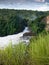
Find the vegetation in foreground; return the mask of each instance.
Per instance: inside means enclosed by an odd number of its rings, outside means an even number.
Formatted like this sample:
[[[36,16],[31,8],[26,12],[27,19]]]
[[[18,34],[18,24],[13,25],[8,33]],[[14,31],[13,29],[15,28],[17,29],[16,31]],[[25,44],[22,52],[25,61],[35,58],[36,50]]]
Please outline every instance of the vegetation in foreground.
[[[37,38],[33,39],[31,39],[29,44],[27,45],[26,45],[22,43],[18,44],[19,45],[12,46],[12,44],[5,48],[3,49],[5,50],[0,50],[0,65],[49,65],[49,34],[48,34],[44,36],[43,35],[39,35]]]

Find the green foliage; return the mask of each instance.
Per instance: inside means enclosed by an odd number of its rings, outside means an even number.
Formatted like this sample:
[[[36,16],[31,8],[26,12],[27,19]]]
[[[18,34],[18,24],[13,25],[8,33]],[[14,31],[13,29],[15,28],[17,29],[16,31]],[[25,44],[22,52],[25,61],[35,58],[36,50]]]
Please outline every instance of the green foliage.
[[[43,34],[39,35],[39,36],[34,38],[33,40],[33,37],[30,41],[30,44],[26,45],[22,43],[21,43],[17,45],[12,46],[12,44],[9,44],[9,46],[3,49],[0,49],[0,65],[42,65],[40,64],[45,65],[49,65],[49,34],[46,35]]]
[[[5,17],[5,20],[3,15],[3,18],[0,19],[0,36],[4,36],[17,33],[21,32],[25,27],[26,26],[26,22],[25,24],[26,20],[24,19],[23,19],[16,15],[8,17],[7,16],[7,20]]]
[[[23,44],[23,43],[19,43],[21,44],[13,46],[11,44],[6,48],[4,50],[0,50],[0,65],[25,65],[25,57],[26,45]]]
[[[43,16],[41,17],[40,17],[36,19],[35,20],[30,22],[28,25],[32,32],[36,33],[37,34],[41,33],[45,28],[46,24],[45,22],[42,22],[42,19],[45,17]]]
[[[35,39],[32,39],[30,43],[27,48],[27,55],[28,53],[26,61],[28,64],[26,65],[49,65],[49,34],[45,35],[47,36],[39,35],[40,36]]]
[[[18,33],[22,31],[24,30],[22,29],[26,28],[24,27],[29,25],[29,29],[30,27],[32,31],[36,33],[38,33],[42,31],[43,31],[43,30],[45,26],[45,24],[40,22],[42,18],[48,15],[49,15],[49,11],[45,12],[38,11],[26,10],[20,10],[6,9],[0,9],[0,36],[4,36],[13,34]]]

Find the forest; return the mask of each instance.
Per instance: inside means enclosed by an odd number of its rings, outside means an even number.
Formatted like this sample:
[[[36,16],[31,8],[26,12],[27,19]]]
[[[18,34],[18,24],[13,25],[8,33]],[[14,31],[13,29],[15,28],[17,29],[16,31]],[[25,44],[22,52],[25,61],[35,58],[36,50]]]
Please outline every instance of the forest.
[[[38,33],[43,31],[45,26],[45,23],[41,23],[41,21],[45,16],[49,15],[49,11],[46,12],[38,11],[25,10],[21,10],[7,9],[0,9],[0,36],[5,36],[9,35],[16,34],[23,31],[26,26],[28,26],[31,30],[33,32]]]

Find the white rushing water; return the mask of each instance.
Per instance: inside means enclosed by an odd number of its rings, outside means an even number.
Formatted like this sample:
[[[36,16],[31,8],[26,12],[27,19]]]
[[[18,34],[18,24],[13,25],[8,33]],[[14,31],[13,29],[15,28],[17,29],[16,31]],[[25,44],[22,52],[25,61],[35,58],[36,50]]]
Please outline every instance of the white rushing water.
[[[28,42],[29,40],[24,39],[26,40],[22,39],[24,33],[29,32],[28,27],[25,27],[24,31],[17,34],[5,36],[6,37],[0,37],[0,48],[10,45],[9,44],[11,41],[13,45],[15,44],[19,44],[17,43],[24,41]]]

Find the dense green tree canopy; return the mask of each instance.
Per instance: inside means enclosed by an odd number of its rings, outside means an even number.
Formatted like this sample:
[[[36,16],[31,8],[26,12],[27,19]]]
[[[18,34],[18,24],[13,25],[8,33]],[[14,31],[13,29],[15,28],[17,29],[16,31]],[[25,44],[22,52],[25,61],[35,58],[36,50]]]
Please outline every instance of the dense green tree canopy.
[[[11,16],[6,18],[2,17],[0,19],[0,36],[4,36],[13,34],[18,33],[22,31],[23,31],[24,27],[25,29],[26,24],[26,22],[25,24],[26,20],[21,18],[22,17],[20,17],[16,15],[14,17],[13,15]]]
[[[42,31],[44,25],[41,23],[40,22],[42,18],[41,17],[49,15],[49,11],[45,12],[38,11],[24,10],[20,10],[6,9],[0,9],[0,36],[4,36],[13,34],[18,33],[22,31],[24,31],[22,30],[26,27],[24,26],[29,26],[33,32],[37,32]]]

